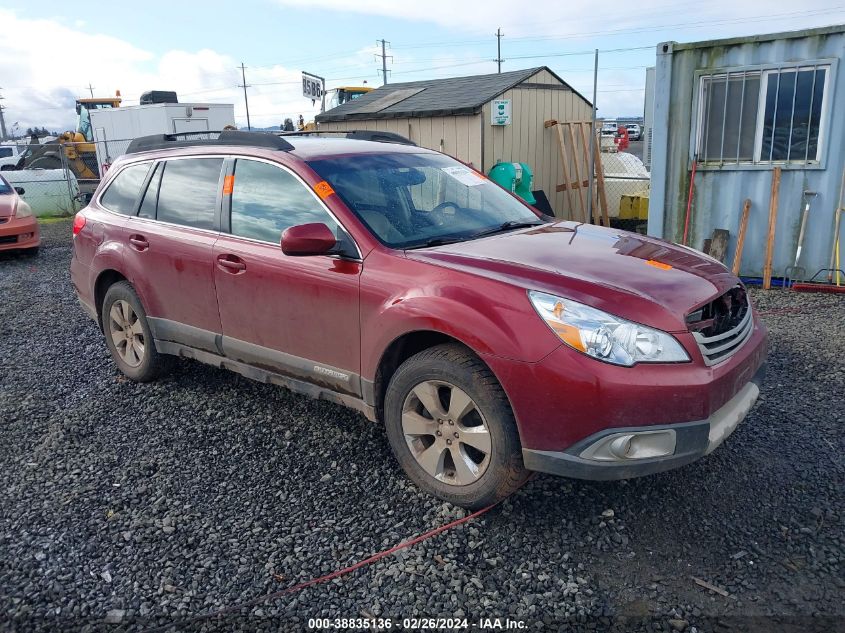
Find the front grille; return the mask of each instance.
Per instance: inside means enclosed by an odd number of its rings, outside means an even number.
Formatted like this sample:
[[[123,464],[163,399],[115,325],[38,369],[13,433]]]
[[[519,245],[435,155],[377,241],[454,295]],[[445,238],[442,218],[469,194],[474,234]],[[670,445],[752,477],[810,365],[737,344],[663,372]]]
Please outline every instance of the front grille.
[[[707,365],[714,365],[729,359],[749,339],[753,330],[752,311],[744,288],[738,285],[721,296],[691,313],[686,320]]]
[[[1,218],[0,219],[0,225],[1,225],[9,221],[11,219],[7,217],[3,217]]]

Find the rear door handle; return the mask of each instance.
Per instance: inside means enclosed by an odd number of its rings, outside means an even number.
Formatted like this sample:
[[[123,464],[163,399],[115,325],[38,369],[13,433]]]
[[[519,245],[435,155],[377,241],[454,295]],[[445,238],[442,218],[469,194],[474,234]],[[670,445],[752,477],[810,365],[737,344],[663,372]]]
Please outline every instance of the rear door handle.
[[[220,268],[226,272],[234,274],[237,274],[246,270],[246,264],[239,258],[233,255],[222,255],[217,257],[217,263]]]
[[[139,251],[146,251],[149,247],[149,243],[144,236],[135,234],[130,236],[129,241],[132,247]]]

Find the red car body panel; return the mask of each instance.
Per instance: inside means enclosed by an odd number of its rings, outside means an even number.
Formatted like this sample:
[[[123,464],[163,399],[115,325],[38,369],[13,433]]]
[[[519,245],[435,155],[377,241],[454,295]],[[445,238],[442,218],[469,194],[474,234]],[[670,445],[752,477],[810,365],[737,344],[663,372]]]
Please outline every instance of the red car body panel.
[[[116,271],[132,282],[149,316],[176,321],[217,334],[239,341],[347,372],[372,386],[389,345],[402,336],[417,332],[436,332],[456,339],[478,354],[501,382],[514,411],[523,448],[560,452],[605,429],[674,424],[705,420],[726,404],[755,376],[766,360],[766,331],[755,313],[752,336],[728,360],[709,367],[684,320],[692,311],[729,291],[740,282],[719,263],[690,249],[643,236],[572,222],[559,222],[443,246],[404,251],[384,247],[337,195],[321,196],[325,205],[353,237],[361,256],[359,261],[328,256],[287,257],[277,245],[114,214],[100,207],[97,196],[83,212],[88,222],[75,240],[71,274],[81,301],[93,311],[97,278],[105,271]],[[672,333],[690,356],[689,362],[618,366],[596,360],[566,346],[537,314],[528,297],[528,290],[538,290],[577,301],[640,324]],[[323,180],[303,161],[369,152],[427,152],[419,148],[355,142],[354,153],[347,141],[321,139],[303,143],[289,152],[232,147],[203,149],[203,153],[265,158],[290,168],[312,189]],[[191,148],[122,159],[109,171],[110,177],[127,161],[195,154]],[[368,390],[351,387],[343,392],[366,399]],[[222,260],[238,263],[241,268],[220,264]]]
[[[223,335],[358,374],[360,370],[360,348],[358,300],[361,263],[324,256],[304,257],[287,257],[282,254],[279,246],[246,240],[222,234],[214,248],[214,260],[225,259],[240,261],[246,268],[236,272],[216,264],[213,270]]]
[[[141,298],[149,316],[171,320],[212,332],[221,332],[221,322],[218,310],[212,263],[213,246],[217,239],[217,232],[171,225],[138,217],[127,217],[121,230],[124,242],[123,261],[128,278]],[[161,279],[167,279],[167,283],[161,283]]]
[[[21,218],[16,213],[19,206],[23,202],[18,193],[13,188],[10,193],[0,194],[0,251],[19,250],[37,248],[40,244],[40,231],[37,219],[32,214]],[[0,177],[0,184],[7,184],[5,180]]]

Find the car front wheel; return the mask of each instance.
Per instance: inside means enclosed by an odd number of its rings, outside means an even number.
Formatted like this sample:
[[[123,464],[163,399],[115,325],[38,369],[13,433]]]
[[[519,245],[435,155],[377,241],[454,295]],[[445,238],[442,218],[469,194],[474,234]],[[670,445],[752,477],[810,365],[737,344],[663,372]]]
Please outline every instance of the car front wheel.
[[[515,420],[505,393],[493,374],[475,355],[459,345],[441,345],[420,352],[403,363],[391,379],[385,402],[385,419],[389,441],[402,468],[421,489],[451,503],[473,509],[483,507],[501,500],[519,487],[526,477]]]

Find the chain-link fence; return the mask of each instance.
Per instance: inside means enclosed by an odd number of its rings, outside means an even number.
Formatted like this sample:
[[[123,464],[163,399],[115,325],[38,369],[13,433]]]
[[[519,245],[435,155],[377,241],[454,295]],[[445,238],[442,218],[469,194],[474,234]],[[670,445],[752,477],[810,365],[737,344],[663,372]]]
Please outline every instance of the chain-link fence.
[[[17,164],[7,164],[2,167],[3,175],[11,184],[24,190],[23,199],[27,201],[37,216],[70,216],[86,204],[111,165],[128,147],[130,139],[110,140],[80,143],[65,141],[60,138],[55,140],[29,144]]]
[[[637,154],[631,151],[631,143],[624,143],[625,136],[614,136],[604,135],[600,147],[600,151],[596,158],[596,170],[602,169],[604,194],[611,226],[634,231],[644,231],[647,223],[650,182],[650,175],[643,162]]]

